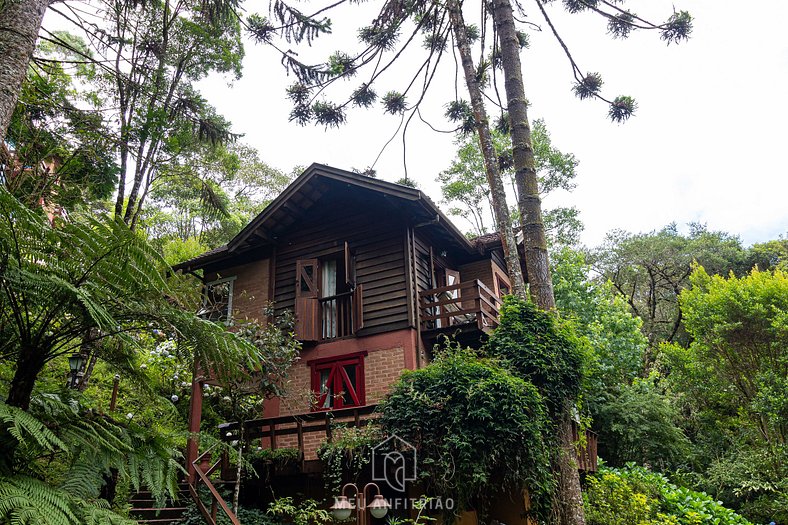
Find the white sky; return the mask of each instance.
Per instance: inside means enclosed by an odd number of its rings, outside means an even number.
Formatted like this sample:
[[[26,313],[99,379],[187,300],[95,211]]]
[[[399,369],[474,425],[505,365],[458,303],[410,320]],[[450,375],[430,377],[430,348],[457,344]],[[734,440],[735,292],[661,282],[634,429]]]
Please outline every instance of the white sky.
[[[783,161],[788,135],[788,42],[784,25],[788,17],[787,0],[675,0],[676,8],[689,10],[695,19],[693,36],[688,43],[666,46],[656,32],[635,33],[627,40],[614,40],[607,35],[604,21],[591,14],[567,15],[556,0],[551,9],[554,20],[582,69],[602,73],[607,96],[626,94],[635,97],[640,105],[636,116],[623,125],[612,124],[606,117],[607,107],[599,102],[577,100],[571,92],[572,79],[566,58],[549,32],[531,33],[531,47],[522,54],[525,81],[533,118],[544,118],[556,147],[575,154],[580,163],[577,189],[572,194],[552,196],[547,205],[577,205],[586,228],[582,238],[585,244],[596,245],[613,227],[645,232],[672,222],[698,221],[739,235],[746,244],[768,240],[788,231],[788,172]],[[339,129],[305,128],[287,121],[291,106],[284,93],[293,78],[286,78],[275,54],[249,41],[246,48],[244,77],[229,87],[225,78],[209,78],[200,84],[204,94],[269,164],[286,170],[318,161],[344,169],[368,167],[398,126],[400,118],[383,114],[380,108],[350,111],[348,123]],[[437,202],[441,199],[435,177],[454,158],[453,136],[433,132],[415,120],[408,135],[407,157],[410,176]],[[370,9],[379,6],[379,0],[357,7],[340,23],[335,17],[334,36],[319,39],[316,47],[301,58],[324,59],[336,49],[354,50],[355,29],[369,20]],[[454,63],[447,58],[432,97],[425,100],[425,112],[438,127],[445,128],[442,105],[453,98]],[[376,165],[379,177],[392,181],[404,176],[400,138],[391,143]],[[662,21],[672,12],[673,2],[661,0],[629,0],[630,9],[654,21]],[[403,90],[408,69],[415,63],[415,55],[377,87],[379,96],[389,89]],[[356,79],[349,86],[354,87],[364,80]],[[528,10],[532,0],[522,0]]]

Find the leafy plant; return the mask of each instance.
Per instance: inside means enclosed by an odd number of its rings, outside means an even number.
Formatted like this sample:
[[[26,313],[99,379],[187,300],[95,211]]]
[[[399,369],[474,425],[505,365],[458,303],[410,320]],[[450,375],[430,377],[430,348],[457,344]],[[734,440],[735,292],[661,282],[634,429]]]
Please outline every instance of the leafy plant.
[[[356,482],[363,469],[371,462],[372,447],[381,441],[381,428],[377,425],[369,423],[365,426],[353,427],[339,425],[332,429],[332,440],[324,442],[317,451],[318,456],[324,464],[324,470],[323,474],[326,491],[330,494],[339,494],[343,483]]]
[[[113,471],[118,479],[138,491],[144,484],[159,502],[176,493],[178,476],[182,473],[172,440],[130,422],[123,424],[84,408],[75,400],[63,400],[53,394],[34,397],[28,412],[0,402],[0,417],[5,429],[2,439],[6,450],[13,450],[13,456],[4,458],[7,468],[0,476],[0,523],[59,523],[73,525],[88,523],[135,523],[109,509],[112,495],[105,492],[106,479]],[[59,468],[52,468],[54,460]]]
[[[630,464],[626,468],[620,469],[600,468],[599,472],[589,478],[585,499],[586,513],[589,525],[702,525],[706,524],[723,525],[752,525],[749,521],[704,493],[673,485],[664,475]]]
[[[330,514],[318,501],[307,499],[297,503],[292,497],[276,498],[269,506],[267,515],[279,518],[282,522],[294,525],[325,525],[333,520]]]
[[[583,365],[583,355],[581,347],[575,335],[566,324],[562,325],[554,314],[540,310],[531,302],[515,296],[506,296],[500,311],[500,323],[491,336],[485,350],[490,355],[504,360],[519,376],[535,385],[544,397],[552,414],[558,414],[567,402],[572,403],[577,399],[580,393]]]
[[[543,398],[534,385],[514,375],[497,361],[481,357],[473,351],[459,348],[448,348],[425,368],[404,373],[383,405],[381,423],[387,433],[396,435],[417,448],[419,461],[419,472],[429,492],[454,499],[459,509],[475,508],[483,512],[488,508],[495,494],[529,487],[536,515],[543,515],[549,508],[548,500],[553,488],[548,449],[543,437],[547,431],[546,412]]]

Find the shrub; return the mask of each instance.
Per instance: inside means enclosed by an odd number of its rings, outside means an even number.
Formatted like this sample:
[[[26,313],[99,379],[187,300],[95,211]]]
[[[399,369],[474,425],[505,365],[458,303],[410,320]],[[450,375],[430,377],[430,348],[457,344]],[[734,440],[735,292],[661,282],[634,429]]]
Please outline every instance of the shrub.
[[[506,296],[500,311],[500,324],[491,336],[486,351],[492,356],[504,359],[518,375],[536,385],[548,403],[549,410],[554,414],[562,411],[565,401],[577,399],[581,385],[583,362],[581,347],[576,337],[567,326],[560,325],[554,314],[540,310],[532,303],[515,296]]]
[[[631,464],[623,469],[615,469],[603,468],[588,480],[588,489],[584,495],[588,525],[616,525],[620,524],[649,525],[751,525],[749,521],[704,493],[677,486],[669,481],[664,475]]]
[[[549,507],[548,499],[552,491],[552,481],[547,450],[542,436],[547,428],[543,398],[532,384],[514,375],[497,361],[481,358],[471,350],[450,349],[438,356],[433,363],[423,369],[405,372],[383,405],[381,423],[386,432],[397,435],[418,449],[419,472],[429,490],[454,500],[459,510],[473,508],[482,511],[497,493],[529,487],[537,514]]]

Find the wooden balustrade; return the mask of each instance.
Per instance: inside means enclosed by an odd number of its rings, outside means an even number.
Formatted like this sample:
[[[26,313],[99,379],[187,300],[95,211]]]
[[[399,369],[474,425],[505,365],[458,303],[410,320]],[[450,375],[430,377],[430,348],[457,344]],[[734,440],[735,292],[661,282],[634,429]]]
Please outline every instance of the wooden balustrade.
[[[473,280],[419,292],[419,303],[421,318],[421,330],[428,330],[442,329],[471,324],[475,323],[479,330],[487,331],[497,326],[501,300],[481,280]]]
[[[232,525],[241,525],[238,519],[221,496],[211,481],[210,475],[216,471],[222,463],[221,457],[205,471],[201,468],[201,464],[206,458],[210,460],[214,445],[197,457],[192,464],[195,470],[196,475],[193,481],[189,483],[189,491],[198,509],[203,517],[209,525],[217,525],[217,513],[220,508]],[[200,497],[200,486],[201,484],[207,488],[211,500],[209,509]]]
[[[353,334],[353,324],[352,291],[332,296],[318,299],[319,307],[321,339],[326,340],[349,336]]]

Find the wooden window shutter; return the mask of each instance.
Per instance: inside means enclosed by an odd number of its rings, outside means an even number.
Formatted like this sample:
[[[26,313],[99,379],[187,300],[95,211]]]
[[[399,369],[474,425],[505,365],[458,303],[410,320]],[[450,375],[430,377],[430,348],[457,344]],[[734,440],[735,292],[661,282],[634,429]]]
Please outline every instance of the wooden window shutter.
[[[295,326],[296,338],[303,341],[315,341],[319,339],[319,290],[318,286],[319,272],[317,259],[303,259],[296,262],[296,279],[295,308],[296,322]]]
[[[352,303],[353,315],[353,320],[352,325],[354,334],[364,327],[363,314],[363,286],[359,282],[353,291]]]

